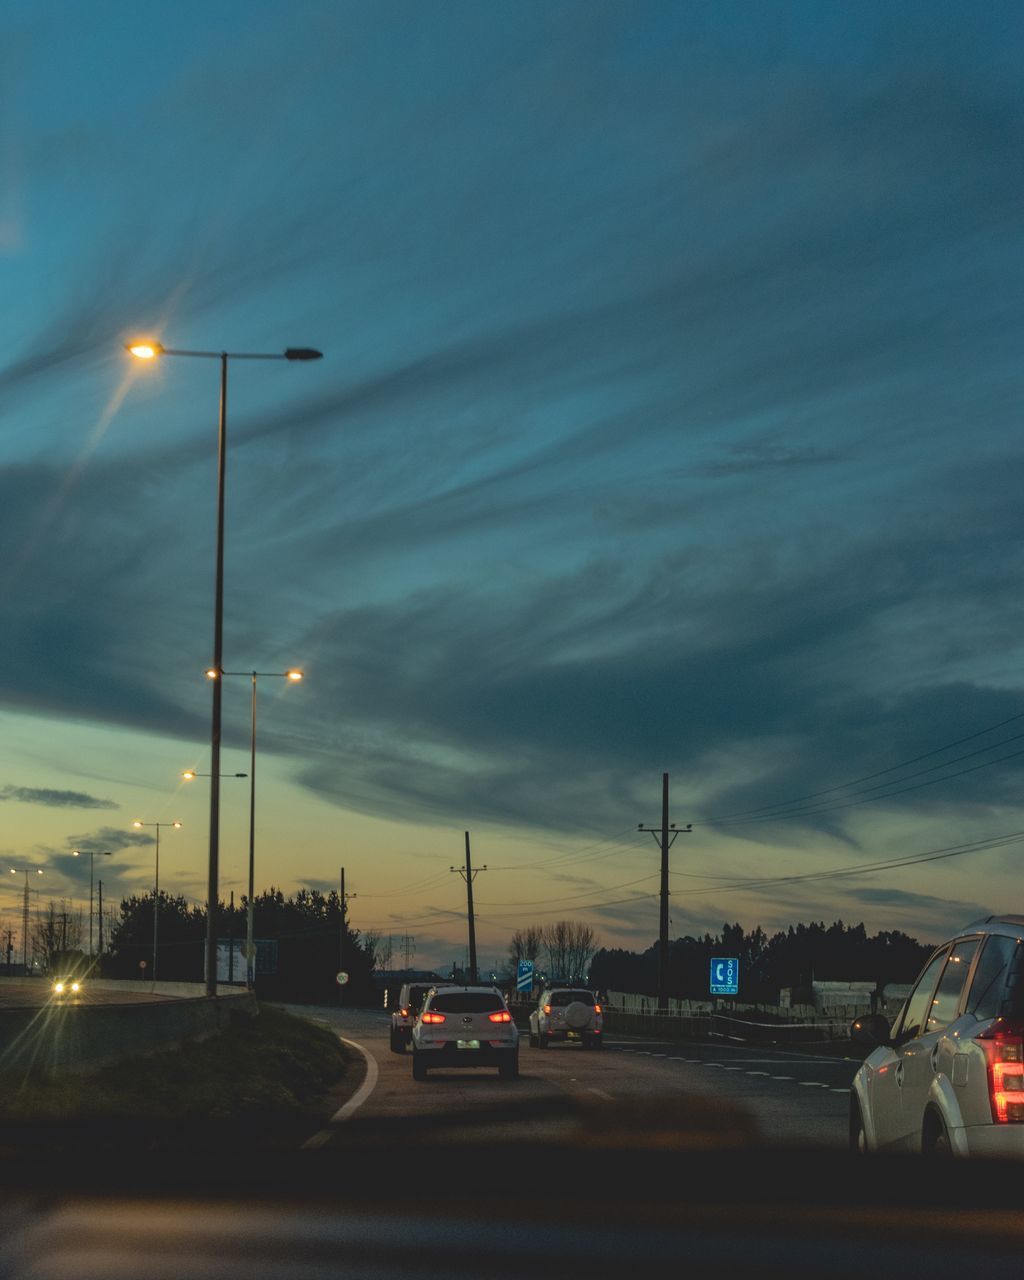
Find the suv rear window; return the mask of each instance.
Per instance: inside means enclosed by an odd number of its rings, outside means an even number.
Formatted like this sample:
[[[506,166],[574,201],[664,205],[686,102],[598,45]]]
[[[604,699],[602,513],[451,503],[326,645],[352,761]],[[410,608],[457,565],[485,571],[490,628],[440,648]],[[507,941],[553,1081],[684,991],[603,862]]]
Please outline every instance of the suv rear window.
[[[593,992],[582,990],[555,991],[551,996],[550,1003],[553,1007],[564,1007],[576,1002],[580,1002],[589,1005],[594,1005]]]
[[[504,999],[496,993],[459,993],[439,994],[430,1002],[430,1010],[445,1013],[457,1013],[490,1012],[505,1009]]]
[[[408,1006],[412,1011],[418,1011],[423,1004],[426,994],[432,989],[430,985],[425,985],[421,986],[414,986],[409,989]]]

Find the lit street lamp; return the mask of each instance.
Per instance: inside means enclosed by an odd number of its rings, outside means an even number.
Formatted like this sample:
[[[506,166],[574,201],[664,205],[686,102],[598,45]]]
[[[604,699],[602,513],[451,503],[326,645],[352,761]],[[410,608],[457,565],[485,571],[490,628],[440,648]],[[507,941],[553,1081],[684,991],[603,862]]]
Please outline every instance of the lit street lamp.
[[[11,868],[10,873],[14,875],[23,873],[26,877],[25,882],[23,908],[23,965],[26,977],[28,975],[28,944],[30,904],[29,876],[33,871],[38,875],[42,875],[44,871],[40,868],[21,869]]]
[[[283,353],[235,353],[168,349],[158,342],[138,340],[125,346],[134,357],[144,361],[166,356],[208,358],[220,360],[220,395],[218,443],[217,519],[213,669],[217,674],[223,670],[223,605],[225,476],[227,439],[227,381],[229,360],[268,360],[309,361],[322,358],[322,352],[311,348],[287,348]],[[219,801],[222,681],[214,679],[213,685],[211,732],[211,788],[206,955],[206,994],[216,996],[216,950],[215,927],[219,887]]]
[[[201,773],[190,770],[182,771],[182,775],[183,780],[190,781],[200,777],[210,777],[211,775],[207,773]],[[243,772],[240,773],[228,774],[221,773],[220,777],[246,778],[248,775]]]
[[[135,828],[140,829],[148,826],[156,829],[155,885],[154,891],[153,936],[153,957],[151,981],[156,981],[157,975],[158,914],[159,898],[159,865],[160,829],[165,825],[179,830],[182,826],[180,821],[147,823],[136,819],[131,825]]]
[[[257,677],[283,678],[296,683],[303,679],[303,671],[293,668],[283,672],[252,672],[220,671],[221,676],[245,676],[251,680],[251,730],[250,753],[250,817],[246,948],[247,972],[247,989],[253,989],[255,948],[254,939],[254,873],[255,851],[255,789],[256,767],[256,703]],[[205,673],[216,685],[220,683],[217,679],[218,671],[212,668]]]
[[[87,852],[90,859],[90,885],[89,908],[89,955],[92,959],[93,951],[93,920],[94,856],[112,856],[112,851],[77,850],[72,850],[72,856],[78,857]]]

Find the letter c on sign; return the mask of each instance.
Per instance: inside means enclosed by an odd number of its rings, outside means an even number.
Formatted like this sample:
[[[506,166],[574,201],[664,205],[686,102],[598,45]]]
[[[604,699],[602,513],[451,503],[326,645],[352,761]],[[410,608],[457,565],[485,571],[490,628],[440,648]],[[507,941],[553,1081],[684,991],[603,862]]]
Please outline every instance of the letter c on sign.
[[[716,963],[716,983],[720,983],[724,982],[722,970],[723,970],[723,965],[720,961]]]

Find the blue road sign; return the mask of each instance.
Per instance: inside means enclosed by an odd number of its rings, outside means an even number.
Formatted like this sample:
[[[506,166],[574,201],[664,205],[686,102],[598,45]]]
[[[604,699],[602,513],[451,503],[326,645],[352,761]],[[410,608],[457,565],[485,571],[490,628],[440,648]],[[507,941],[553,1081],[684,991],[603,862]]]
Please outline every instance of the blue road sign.
[[[710,962],[710,995],[727,995],[734,996],[738,994],[739,971],[739,958],[712,958]]]
[[[527,991],[528,992],[532,991],[534,966],[533,960],[519,960],[518,964],[516,988],[517,992]]]

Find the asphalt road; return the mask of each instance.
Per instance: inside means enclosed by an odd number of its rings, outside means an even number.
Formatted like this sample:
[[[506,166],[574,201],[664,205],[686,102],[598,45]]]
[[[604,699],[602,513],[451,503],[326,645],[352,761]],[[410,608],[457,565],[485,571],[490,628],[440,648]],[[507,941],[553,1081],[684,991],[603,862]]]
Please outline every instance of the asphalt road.
[[[724,1043],[681,1045],[611,1035],[600,1052],[585,1051],[578,1045],[553,1045],[548,1050],[531,1049],[524,1035],[521,1041],[519,1081],[500,1081],[494,1069],[432,1070],[426,1082],[412,1081],[410,1054],[392,1054],[388,1043],[389,1019],[383,1012],[292,1007],[291,1011],[326,1025],[369,1055],[375,1065],[365,1098],[320,1138],[328,1144],[346,1121],[434,1122],[462,1138],[476,1127],[482,1136],[513,1140],[549,1134],[562,1123],[561,1111],[590,1115],[590,1123],[606,1124],[622,1113],[638,1122],[702,1126],[717,1107],[728,1113],[737,1108],[752,1125],[756,1139],[764,1144],[846,1146],[849,1087],[859,1063],[847,1059]],[[353,1092],[367,1076],[364,1072],[354,1074]]]
[[[41,978],[31,978],[22,980],[12,979],[0,983],[0,1009],[29,1008],[40,1008],[46,1006],[54,999],[51,981]],[[171,999],[176,997],[149,993],[148,989],[138,992],[103,988],[86,984],[81,994],[60,996],[61,1003],[76,1005],[121,1005],[135,1003],[150,1003]]]

